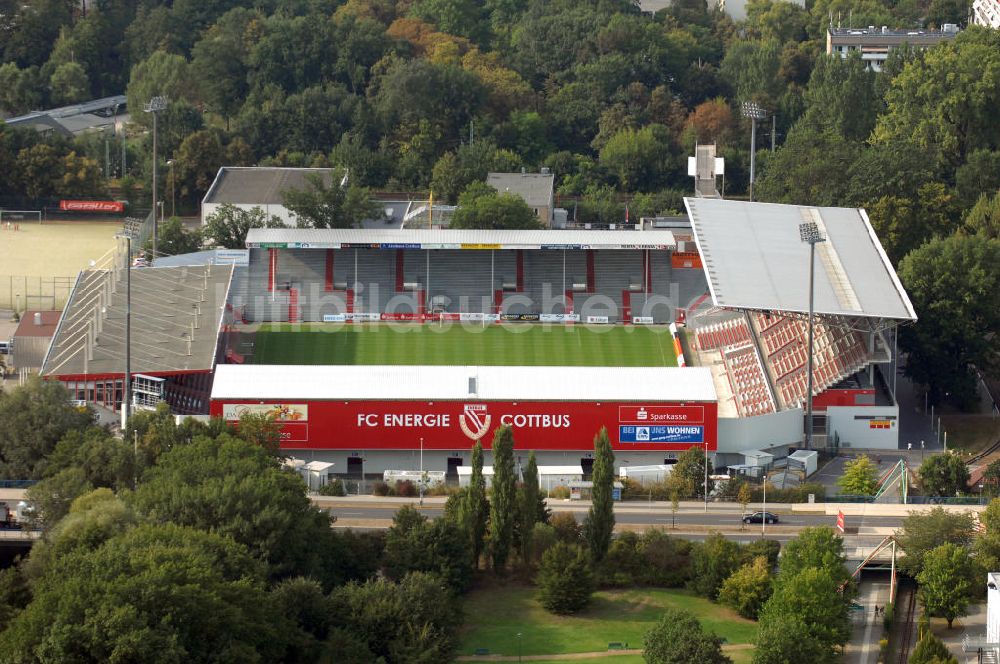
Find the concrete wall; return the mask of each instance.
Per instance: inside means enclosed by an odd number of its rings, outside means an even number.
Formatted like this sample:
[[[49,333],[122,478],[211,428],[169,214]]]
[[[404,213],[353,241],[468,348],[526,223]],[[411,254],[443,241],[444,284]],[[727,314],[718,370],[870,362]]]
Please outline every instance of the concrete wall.
[[[730,455],[750,449],[771,451],[775,448],[801,444],[804,438],[803,423],[803,411],[798,408],[788,411],[748,418],[718,418],[718,445],[720,454]]]
[[[891,406],[865,407],[828,407],[827,412],[828,437],[832,440],[836,435],[842,448],[899,449],[899,428],[898,407]],[[919,448],[919,441],[905,441],[914,443],[914,448]]]
[[[284,222],[286,226],[295,228],[297,224],[294,215],[286,208],[282,205],[272,205],[234,204],[235,207],[249,211],[256,207],[260,207],[268,215],[272,215],[276,216]],[[222,205],[217,203],[202,203],[202,209],[201,222],[203,226],[206,222],[206,219],[214,213]]]

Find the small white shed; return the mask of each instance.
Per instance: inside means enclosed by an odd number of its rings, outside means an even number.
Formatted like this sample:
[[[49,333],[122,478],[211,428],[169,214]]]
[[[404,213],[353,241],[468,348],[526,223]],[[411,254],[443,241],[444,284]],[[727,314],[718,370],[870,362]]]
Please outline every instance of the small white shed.
[[[805,472],[805,477],[809,477],[816,472],[818,464],[818,452],[814,450],[799,450],[787,456],[790,465],[790,469],[794,465],[801,465]],[[798,463],[793,464],[793,461]]]
[[[398,481],[410,481],[419,486],[421,481],[426,482],[426,486],[432,486],[439,483],[444,483],[445,479],[445,471],[395,470],[384,470],[383,477],[384,482],[390,485],[394,485]]]
[[[457,466],[458,479],[460,487],[469,487],[471,482],[472,470],[473,470],[472,466]],[[483,476],[485,485],[488,489],[491,486],[494,473],[493,467],[485,465],[483,467]]]
[[[549,492],[553,488],[559,486],[568,486],[572,482],[578,482],[583,480],[583,470],[581,465],[570,465],[566,466],[538,466],[539,487]]]
[[[314,460],[304,464],[300,468],[309,490],[316,491],[328,482],[333,471],[334,463]]]

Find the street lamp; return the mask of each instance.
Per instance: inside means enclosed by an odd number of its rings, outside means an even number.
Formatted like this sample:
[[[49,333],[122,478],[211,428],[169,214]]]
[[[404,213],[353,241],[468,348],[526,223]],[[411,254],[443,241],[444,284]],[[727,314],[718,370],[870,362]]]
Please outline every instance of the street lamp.
[[[752,124],[750,158],[751,156],[750,168],[749,200],[753,202],[753,187],[755,179],[755,160],[756,138],[756,121],[765,119],[767,115],[767,111],[755,101],[744,101],[741,107],[743,116],[751,120]]]
[[[810,221],[799,224],[800,240],[810,245],[809,276],[808,323],[807,377],[807,422],[805,444],[805,449],[810,451],[813,434],[813,374],[814,352],[814,269],[816,244],[826,241],[826,238],[820,230],[816,222]]]
[[[708,468],[709,464],[707,439],[704,443],[704,509],[707,514],[708,511]]]
[[[424,487],[424,476],[423,453],[423,447],[424,441],[422,436],[420,439],[420,471],[419,494],[419,502],[420,506],[423,506]]]
[[[166,162],[170,169],[171,195],[171,216],[176,217],[175,202],[175,172],[174,168],[175,164],[175,160],[171,159]]]
[[[153,238],[152,251],[154,260],[157,255],[157,244],[158,240],[157,217],[157,115],[168,107],[168,99],[164,96],[153,96],[144,107],[144,111],[153,115],[153,153],[152,176],[152,198],[153,220]]]

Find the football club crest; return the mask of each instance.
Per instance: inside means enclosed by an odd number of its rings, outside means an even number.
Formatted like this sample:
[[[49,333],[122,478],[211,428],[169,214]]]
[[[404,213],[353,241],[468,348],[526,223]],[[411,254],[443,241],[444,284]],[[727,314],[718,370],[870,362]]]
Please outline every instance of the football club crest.
[[[483,404],[466,404],[462,412],[459,417],[459,424],[464,434],[473,441],[477,441],[484,437],[489,430],[491,420],[491,416],[487,411],[487,405]]]

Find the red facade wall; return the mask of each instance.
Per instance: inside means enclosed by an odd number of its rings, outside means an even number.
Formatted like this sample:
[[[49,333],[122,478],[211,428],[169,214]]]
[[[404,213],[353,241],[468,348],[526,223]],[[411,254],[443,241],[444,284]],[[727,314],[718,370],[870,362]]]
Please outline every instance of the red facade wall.
[[[418,449],[422,437],[424,450],[468,450],[478,438],[489,448],[494,429],[501,424],[512,424],[517,449],[555,450],[593,450],[593,436],[605,425],[614,449],[637,451],[680,451],[707,443],[709,451],[717,449],[717,407],[715,403],[601,402],[395,401],[319,401],[257,402],[233,400],[211,401],[211,414],[235,421],[243,410],[274,411],[283,424],[283,449]]]
[[[873,401],[875,393],[875,389],[829,389],[817,395],[813,399],[813,408],[817,411],[824,411],[831,406],[849,406],[874,405]]]

